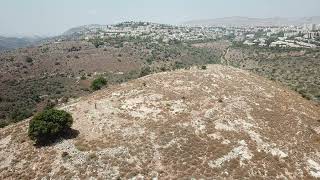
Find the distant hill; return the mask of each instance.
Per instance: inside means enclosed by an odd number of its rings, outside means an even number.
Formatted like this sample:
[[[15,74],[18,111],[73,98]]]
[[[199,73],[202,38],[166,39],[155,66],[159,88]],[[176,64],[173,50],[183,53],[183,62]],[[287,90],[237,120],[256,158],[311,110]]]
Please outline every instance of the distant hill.
[[[73,38],[75,39],[80,36],[86,33],[91,32],[96,32],[103,31],[107,30],[110,25],[94,24],[88,24],[90,25],[86,25],[74,27],[66,31],[60,36],[57,37],[60,38],[58,37],[69,38]],[[145,22],[140,22],[128,21],[126,22],[122,22],[117,24],[113,24],[112,26],[121,27],[129,27],[136,28],[139,26],[143,26],[152,24],[156,24],[157,23]],[[161,25],[165,26],[167,25],[163,24]]]
[[[313,23],[314,24],[320,24],[320,16],[309,17],[297,18],[284,18],[280,17],[268,18],[258,18],[240,17],[236,16],[234,17],[229,17],[213,19],[195,20],[182,23],[182,24],[187,25],[202,25],[223,26],[274,26],[295,25],[300,25]]]
[[[42,39],[40,37],[24,38],[10,37],[6,37],[0,36],[0,51],[11,50],[18,48],[26,47],[34,44],[40,40]]]
[[[105,28],[107,25],[91,24],[89,25],[85,25],[72,28],[63,33],[62,36],[70,36],[76,34],[81,34],[88,31],[93,30],[91,31],[96,31],[96,30]]]

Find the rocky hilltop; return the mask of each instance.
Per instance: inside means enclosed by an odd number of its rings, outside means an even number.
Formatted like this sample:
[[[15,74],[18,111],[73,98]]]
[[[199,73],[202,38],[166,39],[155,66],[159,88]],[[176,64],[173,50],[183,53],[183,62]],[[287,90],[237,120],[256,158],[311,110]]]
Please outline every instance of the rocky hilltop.
[[[77,132],[75,137],[61,140],[50,146],[35,148],[27,136],[28,120],[0,129],[0,179],[30,179],[35,178],[58,179],[81,179],[90,178],[115,179],[119,178],[146,179],[154,178],[163,179],[199,178],[266,179],[313,179],[320,178],[320,109],[311,102],[304,99],[296,93],[270,81],[242,70],[218,65],[213,65],[204,70],[194,69],[160,73],[143,77],[120,85],[116,85],[60,107],[73,114],[74,120],[73,130]]]

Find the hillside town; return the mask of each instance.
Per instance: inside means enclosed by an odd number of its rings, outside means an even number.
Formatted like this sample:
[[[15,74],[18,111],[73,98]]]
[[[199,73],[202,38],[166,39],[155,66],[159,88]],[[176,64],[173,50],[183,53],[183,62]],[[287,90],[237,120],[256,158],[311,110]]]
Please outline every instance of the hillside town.
[[[204,41],[227,38],[238,44],[261,47],[269,47],[274,48],[278,47],[283,48],[320,48],[320,25],[310,24],[306,24],[302,26],[268,27],[227,27],[205,26],[183,26],[181,25],[177,26],[143,22],[125,22],[114,25],[88,25],[72,29],[59,39],[60,41],[66,38],[73,38],[86,40],[99,39],[114,38],[118,37],[147,39],[167,43],[174,41],[186,42],[191,41]]]

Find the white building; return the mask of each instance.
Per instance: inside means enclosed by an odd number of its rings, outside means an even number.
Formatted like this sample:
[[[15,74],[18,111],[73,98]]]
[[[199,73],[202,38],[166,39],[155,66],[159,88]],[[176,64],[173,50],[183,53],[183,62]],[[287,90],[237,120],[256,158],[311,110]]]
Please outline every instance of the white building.
[[[305,31],[315,31],[316,29],[316,25],[314,24],[304,24],[303,29]]]
[[[256,44],[248,40],[247,40],[242,44],[247,45],[251,46]]]

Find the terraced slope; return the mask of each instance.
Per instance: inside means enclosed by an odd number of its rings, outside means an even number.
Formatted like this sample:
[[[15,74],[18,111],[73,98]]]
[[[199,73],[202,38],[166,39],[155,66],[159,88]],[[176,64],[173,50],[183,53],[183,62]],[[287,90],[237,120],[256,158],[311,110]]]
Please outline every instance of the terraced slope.
[[[78,137],[62,140],[51,146],[39,148],[35,148],[27,137],[27,120],[0,130],[0,179],[24,179],[39,178],[66,179],[70,178],[81,179],[92,177],[106,179],[128,178],[145,179],[155,178],[164,179],[199,178],[266,179],[284,178],[291,179],[313,179],[320,178],[320,121],[320,109],[309,101],[305,100],[296,93],[270,81],[241,70],[224,66],[214,65],[205,70],[194,69],[160,73],[148,76],[120,85],[114,86],[69,104],[60,108],[71,112],[75,120],[73,128],[79,132]]]

